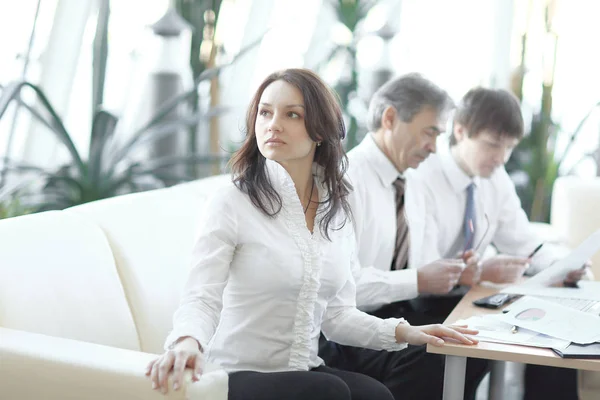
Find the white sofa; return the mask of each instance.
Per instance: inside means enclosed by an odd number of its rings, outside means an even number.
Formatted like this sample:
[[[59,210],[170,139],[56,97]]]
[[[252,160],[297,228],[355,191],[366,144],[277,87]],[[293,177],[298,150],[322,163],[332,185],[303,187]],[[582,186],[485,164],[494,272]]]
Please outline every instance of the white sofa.
[[[0,399],[57,399],[163,399],[161,394],[151,390],[150,382],[143,372],[148,362],[161,352],[187,275],[197,216],[207,193],[228,181],[230,176],[218,176],[166,189],[118,197],[87,204],[62,211],[54,211],[0,221]],[[168,399],[227,399],[227,373],[213,366],[207,366],[207,371],[200,381],[192,384],[188,375],[188,384],[177,392],[170,391]]]
[[[124,196],[87,204],[62,211],[54,211],[0,221],[0,399],[52,399],[164,399],[159,393],[152,391],[143,371],[148,362],[162,351],[163,342],[171,326],[171,320],[187,275],[188,261],[196,227],[196,218],[206,194],[229,181],[229,176],[218,176],[166,189]],[[586,181],[575,178],[561,178],[556,183],[552,207],[552,225],[571,245],[575,245],[600,226],[600,179]],[[179,392],[169,392],[169,399],[227,399],[227,374],[213,366],[208,366],[207,372],[199,382],[186,384]],[[582,400],[599,398],[600,380],[598,374],[581,373],[580,390]],[[600,277],[600,254],[594,258],[595,275]]]
[[[592,233],[600,228],[600,178],[581,178],[571,176],[559,178],[555,183],[552,198],[551,211],[551,223],[554,229],[562,234],[569,246],[573,247],[579,244]],[[579,394],[580,400],[596,400],[600,398],[600,372],[580,371],[578,375],[579,383]],[[592,259],[592,269],[596,280],[600,279],[600,251]]]

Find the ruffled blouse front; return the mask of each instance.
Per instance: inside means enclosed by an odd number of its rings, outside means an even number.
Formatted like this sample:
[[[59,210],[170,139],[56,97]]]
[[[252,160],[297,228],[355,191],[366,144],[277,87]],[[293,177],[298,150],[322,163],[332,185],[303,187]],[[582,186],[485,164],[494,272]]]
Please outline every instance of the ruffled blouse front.
[[[311,369],[324,363],[317,355],[320,330],[330,339],[342,344],[376,349],[399,350],[407,346],[395,342],[395,328],[401,319],[382,320],[361,312],[355,308],[355,287],[351,269],[357,268],[354,235],[349,220],[342,229],[330,231],[331,242],[320,231],[321,207],[317,212],[313,235],[307,228],[303,210],[292,180],[283,167],[272,161],[267,161],[267,170],[270,180],[282,199],[282,211],[273,218],[267,216],[254,206],[248,197],[232,184],[216,192],[206,204],[193,252],[191,269],[180,306],[174,317],[174,327],[166,342],[166,349],[180,337],[191,336],[197,339],[206,351],[207,359],[230,371],[248,370],[269,372]],[[316,165],[312,168],[321,201],[328,196],[322,183],[322,170]]]

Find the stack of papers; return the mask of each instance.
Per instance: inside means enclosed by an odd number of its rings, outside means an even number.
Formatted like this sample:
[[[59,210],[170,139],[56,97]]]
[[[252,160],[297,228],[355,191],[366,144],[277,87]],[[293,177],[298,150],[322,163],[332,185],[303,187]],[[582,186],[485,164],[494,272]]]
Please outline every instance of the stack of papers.
[[[600,341],[600,318],[592,314],[587,313],[549,301],[530,296],[524,296],[510,306],[510,310],[505,314],[498,314],[493,316],[506,323],[537,332],[556,338],[573,342],[579,344],[588,344]]]
[[[597,230],[566,257],[558,261],[521,284],[502,289],[504,293],[525,295],[509,306],[505,313],[473,317],[458,322],[479,330],[478,340],[559,349],[564,349],[571,343],[586,345],[600,342],[600,319],[598,314],[600,297],[600,282],[580,281],[578,289],[551,286],[557,283],[562,282],[569,272],[579,269],[600,249],[600,230]],[[570,308],[557,302],[564,299],[581,301],[585,307]],[[562,301],[564,305],[570,303]]]
[[[493,342],[547,348],[555,348],[564,349],[572,342],[555,338],[530,330],[522,328],[514,329],[515,326],[500,320],[494,315],[487,315],[485,316],[474,316],[464,320],[457,321],[457,324],[463,324],[467,325],[471,328],[479,330],[479,334],[475,337],[480,341],[485,342]]]
[[[465,324],[481,333],[476,337],[481,341],[515,344],[528,346],[561,349],[565,349],[570,343],[588,344],[600,341],[600,318],[594,315],[580,311],[552,302],[529,296],[525,296],[511,304],[509,312],[502,314],[493,314],[482,316],[474,316],[465,320],[457,321],[457,324]]]

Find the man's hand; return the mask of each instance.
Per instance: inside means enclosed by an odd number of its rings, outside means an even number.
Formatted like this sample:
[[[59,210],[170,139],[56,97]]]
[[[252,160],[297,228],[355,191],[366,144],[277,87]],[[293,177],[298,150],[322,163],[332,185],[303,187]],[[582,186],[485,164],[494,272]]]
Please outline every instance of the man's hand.
[[[463,260],[457,259],[441,259],[421,267],[417,270],[418,290],[419,294],[445,294],[451,291],[458,282],[462,271],[465,267]]]
[[[497,283],[512,283],[518,280],[529,266],[529,258],[500,255],[491,258],[483,262],[482,265],[481,280]]]
[[[588,273],[589,270],[591,266],[591,261],[587,261],[582,268],[569,272],[566,277],[564,281],[565,284],[574,284],[585,277]]]
[[[463,285],[472,286],[476,284],[480,281],[481,275],[481,264],[479,261],[479,256],[472,250],[470,250],[461,255],[461,256],[466,265],[466,267],[463,271],[458,282],[459,284]]]

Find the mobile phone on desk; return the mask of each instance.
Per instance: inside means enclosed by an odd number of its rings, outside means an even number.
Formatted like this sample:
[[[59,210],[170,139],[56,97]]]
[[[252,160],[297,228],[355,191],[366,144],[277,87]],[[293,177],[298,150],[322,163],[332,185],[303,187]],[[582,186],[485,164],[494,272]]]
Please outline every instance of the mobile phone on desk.
[[[477,306],[487,308],[496,309],[522,296],[523,295],[516,294],[500,293],[499,293],[479,299],[473,301],[473,304]]]

